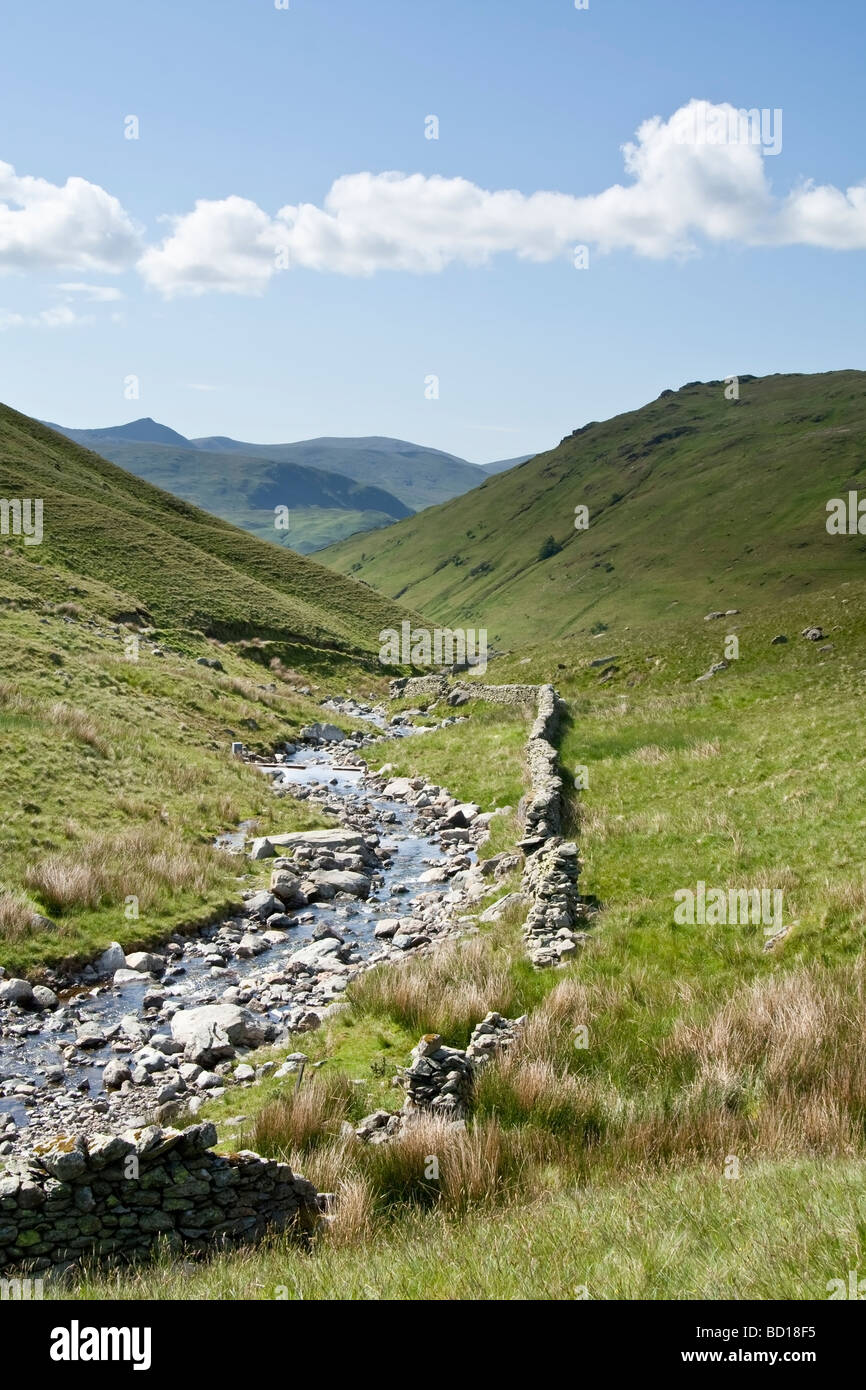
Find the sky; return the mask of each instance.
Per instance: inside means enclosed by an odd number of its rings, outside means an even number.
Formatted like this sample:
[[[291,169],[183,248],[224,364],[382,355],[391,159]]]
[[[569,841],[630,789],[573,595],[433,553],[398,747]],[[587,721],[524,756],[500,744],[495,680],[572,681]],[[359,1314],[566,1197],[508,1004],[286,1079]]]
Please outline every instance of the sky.
[[[541,451],[586,422],[639,407],[668,387],[738,374],[863,368],[866,237],[865,8],[859,0],[727,0],[721,6],[674,0],[436,0],[170,0],[133,4],[109,0],[6,6],[0,55],[0,398],[20,411],[75,428],[102,427],[149,415],[188,436],[227,435],[264,444],[329,435],[394,435],[481,462]]]

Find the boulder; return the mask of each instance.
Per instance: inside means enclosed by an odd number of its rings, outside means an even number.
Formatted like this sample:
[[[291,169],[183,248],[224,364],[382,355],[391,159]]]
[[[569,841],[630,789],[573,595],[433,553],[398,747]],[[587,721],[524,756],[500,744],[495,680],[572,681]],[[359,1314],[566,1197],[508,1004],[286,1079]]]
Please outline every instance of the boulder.
[[[528,906],[532,903],[529,895],[519,892],[506,894],[481,913],[478,920],[485,923],[499,921],[504,914],[513,908]]]
[[[125,968],[143,974],[161,974],[165,968],[165,962],[163,958],[153,953],[141,951],[125,956]]]
[[[283,903],[270,892],[263,891],[255,894],[247,900],[244,906],[245,914],[264,922],[271,916],[282,912]]]
[[[357,831],[337,827],[333,828],[291,832],[268,836],[271,846],[283,848],[307,847],[313,850],[324,848],[335,850],[349,850],[361,847],[365,844],[364,835]]]
[[[390,780],[385,786],[383,790],[383,795],[396,799],[404,799],[412,792],[411,779],[403,777]]]
[[[109,976],[114,974],[117,970],[124,969],[126,965],[125,954],[120,944],[116,941],[110,943],[106,950],[93,962],[93,966],[99,976]]]
[[[315,968],[324,968],[328,957],[333,955],[340,950],[341,942],[333,937],[328,937],[317,941],[313,942],[293,953],[291,959],[293,963],[297,963]]]
[[[331,896],[339,892],[366,899],[370,891],[370,880],[361,873],[345,870],[317,870],[311,874],[311,880],[320,891],[323,887],[326,891],[322,896]]]
[[[274,870],[270,882],[270,892],[280,899],[280,903],[294,905],[304,905],[307,900],[301,886],[299,877],[286,868]]]
[[[265,1022],[246,1010],[231,1004],[218,1004],[180,1010],[171,1018],[172,1037],[183,1046],[185,1060],[208,1066],[221,1059],[234,1057],[237,1046],[257,1047],[267,1040],[271,1030]]]
[[[28,981],[16,978],[0,981],[0,1003],[8,1003],[17,1004],[23,1007],[33,1007],[33,989]]]
[[[125,1082],[133,1080],[130,1068],[121,1059],[111,1059],[103,1070],[102,1076],[103,1084],[106,1089],[119,1089]]]
[[[340,727],[330,723],[322,723],[316,722],[309,728],[309,732],[312,736],[325,742],[341,742],[345,740],[347,736],[345,732]]]
[[[48,987],[43,985],[37,985],[33,987],[32,994],[35,1007],[39,1010],[52,1010],[58,1007],[59,1001],[58,997],[55,992]]]

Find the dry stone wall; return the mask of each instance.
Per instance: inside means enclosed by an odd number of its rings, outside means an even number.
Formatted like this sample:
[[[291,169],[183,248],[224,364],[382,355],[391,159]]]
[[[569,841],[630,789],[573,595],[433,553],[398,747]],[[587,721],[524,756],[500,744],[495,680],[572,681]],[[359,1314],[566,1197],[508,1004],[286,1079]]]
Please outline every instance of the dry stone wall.
[[[268,1230],[293,1229],[300,1237],[314,1230],[320,1218],[320,1202],[314,1186],[285,1165],[244,1150],[228,1157],[211,1152],[218,1139],[213,1123],[202,1123],[180,1131],[156,1126],[88,1139],[70,1136],[36,1148],[29,1156],[11,1160],[0,1174],[0,1271],[28,1268],[37,1271],[76,1262],[92,1254],[124,1261],[143,1256],[158,1239],[175,1249],[205,1250],[216,1245],[256,1239]]]
[[[552,685],[484,685],[475,681],[450,683],[445,676],[437,675],[391,681],[391,697],[433,694],[459,704],[475,697],[507,705],[535,707],[535,717],[525,749],[530,788],[521,805],[523,836],[520,846],[526,856],[522,890],[532,903],[523,929],[530,958],[539,967],[559,964],[574,956],[587,937],[580,927],[586,916],[578,890],[579,861],[576,843],[562,839],[564,810],[563,785],[558,766],[557,741],[565,705]]]

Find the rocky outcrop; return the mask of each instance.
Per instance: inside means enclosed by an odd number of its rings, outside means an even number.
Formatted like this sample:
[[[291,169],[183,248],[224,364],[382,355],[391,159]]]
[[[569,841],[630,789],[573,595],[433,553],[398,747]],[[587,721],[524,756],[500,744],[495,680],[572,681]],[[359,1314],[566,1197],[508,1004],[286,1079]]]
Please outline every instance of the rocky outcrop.
[[[246,1151],[224,1157],[211,1151],[217,1140],[216,1128],[207,1122],[181,1131],[151,1126],[117,1135],[89,1139],[68,1135],[36,1148],[29,1156],[11,1161],[0,1175],[0,1269],[8,1272],[22,1266],[40,1270],[90,1257],[126,1260],[142,1256],[159,1239],[175,1250],[186,1248],[204,1251],[228,1243],[254,1240],[271,1230],[292,1229],[300,1236],[315,1230],[321,1207],[314,1186],[285,1165]]]

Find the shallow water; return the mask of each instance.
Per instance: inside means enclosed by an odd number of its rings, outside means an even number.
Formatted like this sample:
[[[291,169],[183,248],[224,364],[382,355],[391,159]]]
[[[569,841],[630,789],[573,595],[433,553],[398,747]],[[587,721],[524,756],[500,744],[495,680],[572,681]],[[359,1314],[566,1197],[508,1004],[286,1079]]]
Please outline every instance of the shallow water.
[[[279,774],[275,785],[325,783],[329,799],[372,808],[382,848],[390,852],[393,862],[380,870],[384,883],[374,887],[367,901],[352,898],[300,908],[299,915],[309,919],[286,932],[286,940],[260,956],[247,959],[231,959],[227,971],[216,976],[198,953],[186,955],[158,981],[166,996],[187,1007],[216,1002],[228,986],[272,970],[310,939],[317,923],[324,918],[348,941],[355,940],[364,956],[382,945],[373,936],[374,926],[382,917],[410,915],[412,902],[422,893],[446,891],[447,885],[418,884],[417,876],[446,857],[439,846],[433,845],[415,821],[411,808],[373,791],[364,781],[363,771],[340,767],[340,745],[330,749],[300,750],[282,762],[261,766],[265,774]],[[15,1039],[0,1039],[0,1081],[36,1082],[47,1067],[63,1063],[62,1049],[74,1042],[80,1024],[91,1021],[109,1029],[127,1015],[142,1016],[143,997],[156,987],[153,978],[143,975],[141,982],[79,989],[64,996],[65,1012],[20,1017],[13,1025]],[[102,1068],[116,1054],[110,1045],[87,1053],[87,1063],[70,1065],[57,1092],[73,1089],[86,1079],[93,1097],[102,1092]],[[217,837],[217,846],[242,853],[252,822],[243,822],[236,830]],[[13,1096],[0,1096],[0,1111],[11,1113],[20,1127],[27,1124],[29,1107]],[[289,1003],[267,1014],[276,1023],[298,1006]],[[409,891],[391,898],[392,888],[403,883]],[[384,826],[380,816],[393,811],[395,822]]]

